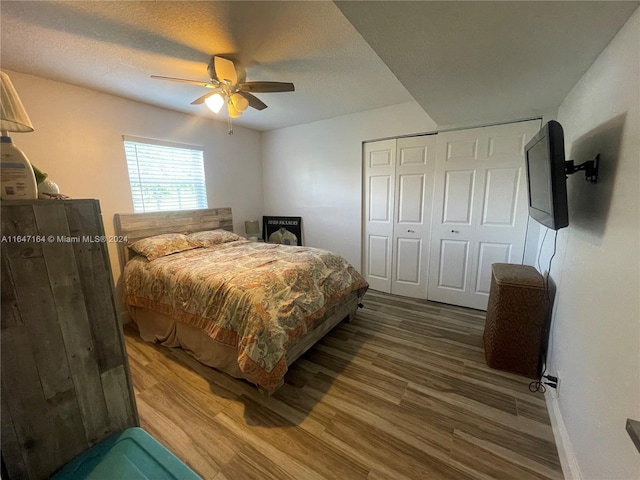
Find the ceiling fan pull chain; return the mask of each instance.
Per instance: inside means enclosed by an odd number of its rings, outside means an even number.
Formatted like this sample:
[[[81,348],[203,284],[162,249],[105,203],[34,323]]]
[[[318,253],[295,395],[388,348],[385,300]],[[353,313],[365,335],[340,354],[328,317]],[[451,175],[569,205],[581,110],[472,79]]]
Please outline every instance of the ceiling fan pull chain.
[[[233,134],[232,119],[229,115],[227,115],[228,125],[228,135],[232,135]]]

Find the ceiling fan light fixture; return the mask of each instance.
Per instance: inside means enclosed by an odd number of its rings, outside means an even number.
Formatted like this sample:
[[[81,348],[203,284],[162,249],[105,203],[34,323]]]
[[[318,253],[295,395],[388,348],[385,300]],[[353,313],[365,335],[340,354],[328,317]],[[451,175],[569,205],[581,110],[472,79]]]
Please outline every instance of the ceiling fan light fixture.
[[[247,98],[246,98],[242,95],[238,93],[236,93],[231,96],[230,100],[234,107],[237,111],[242,113],[243,112],[248,108],[249,104],[249,102]]]
[[[225,102],[223,96],[218,93],[215,93],[205,99],[205,103],[209,109],[215,113],[219,113],[221,109]]]
[[[226,103],[227,107],[228,134],[233,134],[231,118],[239,118],[248,107],[261,111],[268,107],[263,101],[252,94],[255,93],[290,92],[294,91],[294,84],[287,82],[258,81],[246,82],[246,72],[243,66],[235,60],[226,56],[214,55],[207,66],[210,81],[202,81],[153,75],[152,78],[190,84],[214,89],[214,92],[207,93],[194,100],[191,105],[200,105],[204,102],[210,110],[218,115]]]
[[[228,114],[230,118],[237,118],[241,116],[242,112],[237,110],[236,108],[231,101],[229,101],[227,107],[228,105]]]

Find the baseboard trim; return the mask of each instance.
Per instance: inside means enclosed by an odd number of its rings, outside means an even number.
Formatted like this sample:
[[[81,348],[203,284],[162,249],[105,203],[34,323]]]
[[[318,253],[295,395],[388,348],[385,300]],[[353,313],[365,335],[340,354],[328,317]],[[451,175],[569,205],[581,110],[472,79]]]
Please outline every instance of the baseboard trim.
[[[561,413],[557,398],[553,398],[549,388],[545,394],[545,399],[551,423],[563,474],[565,480],[581,480],[583,479],[579,465]]]

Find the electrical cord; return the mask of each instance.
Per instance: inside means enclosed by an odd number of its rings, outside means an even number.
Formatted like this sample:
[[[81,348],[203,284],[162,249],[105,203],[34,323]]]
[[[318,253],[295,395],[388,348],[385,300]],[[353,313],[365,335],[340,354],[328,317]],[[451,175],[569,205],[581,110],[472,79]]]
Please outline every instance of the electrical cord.
[[[548,281],[550,273],[550,269],[557,250],[557,239],[558,233],[559,232],[555,231],[554,242],[554,249],[551,257],[550,258],[546,276],[545,279],[546,287],[548,287]],[[549,300],[550,296],[547,288],[547,294]]]
[[[543,365],[542,371],[538,380],[530,382],[529,389],[532,392],[546,393],[546,389],[545,385],[549,385],[553,388],[557,388],[557,378],[549,375],[545,375],[547,369],[546,355],[542,357]],[[557,239],[558,233],[556,229],[554,239],[554,247],[553,252],[549,260],[547,272],[543,280],[544,286],[547,296],[547,316],[550,326],[552,313],[551,298],[549,287],[549,279],[552,262],[556,254],[557,248]],[[547,229],[543,237],[538,257],[538,270],[540,270],[540,257],[546,236],[549,230]],[[542,381],[544,379],[550,380],[548,382]]]
[[[557,388],[557,378],[549,375],[542,375],[539,380],[534,381],[530,382],[529,386],[529,390],[534,393],[538,392],[541,393],[545,393],[547,389],[545,385],[547,385],[553,388]],[[550,381],[543,381],[543,378],[548,380]]]
[[[546,392],[546,388],[543,381],[542,382],[542,377],[538,380],[530,382],[529,387],[529,391],[533,393],[544,393]]]
[[[540,247],[537,260],[538,271],[542,270],[541,269],[540,263],[540,259],[543,248],[546,238],[546,237],[549,230],[548,227],[545,231]]]

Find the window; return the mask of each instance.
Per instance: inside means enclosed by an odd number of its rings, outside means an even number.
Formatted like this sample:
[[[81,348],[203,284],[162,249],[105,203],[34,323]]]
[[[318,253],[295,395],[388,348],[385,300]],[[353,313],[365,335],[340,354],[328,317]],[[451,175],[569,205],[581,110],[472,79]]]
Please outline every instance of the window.
[[[124,143],[134,208],[134,213],[161,211],[198,209],[207,208],[206,190],[204,173],[202,148],[125,136]]]

